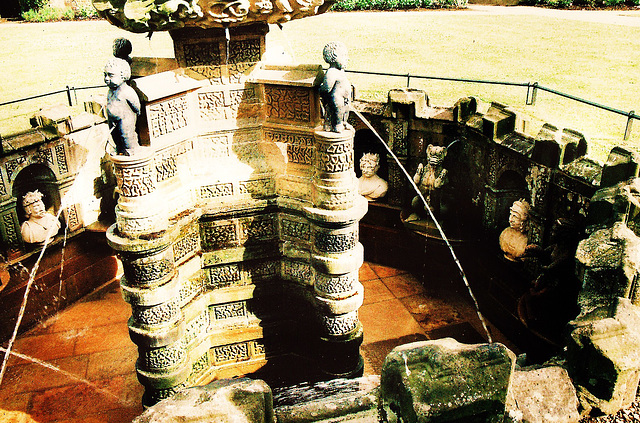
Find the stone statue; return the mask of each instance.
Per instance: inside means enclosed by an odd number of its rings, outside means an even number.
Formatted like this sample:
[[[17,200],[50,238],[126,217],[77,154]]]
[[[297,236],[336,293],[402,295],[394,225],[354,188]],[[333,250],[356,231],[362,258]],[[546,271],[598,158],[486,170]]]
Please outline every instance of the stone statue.
[[[132,62],[130,55],[132,52],[132,43],[128,39],[124,38],[116,38],[113,43],[113,53],[114,57],[122,59],[126,61],[130,66]]]
[[[341,132],[352,127],[347,123],[349,114],[352,92],[352,87],[346,76],[345,70],[347,63],[347,50],[345,45],[339,42],[330,42],[323,48],[323,55],[324,59],[330,66],[326,72],[322,83],[319,89],[324,111],[324,123],[323,127],[324,131]]]
[[[499,244],[501,249],[504,253],[505,258],[511,261],[518,261],[524,257],[527,250],[528,240],[527,236],[524,232],[524,224],[527,219],[529,214],[530,206],[523,198],[514,202],[510,208],[509,223],[509,227],[503,230],[499,237]]]
[[[373,201],[385,195],[388,189],[388,183],[376,174],[379,169],[379,155],[374,153],[366,153],[361,158],[359,164],[362,175],[359,179],[359,186],[358,193],[363,196],[369,201]]]
[[[24,222],[21,227],[21,234],[24,241],[28,243],[43,243],[47,238],[55,236],[58,232],[60,228],[60,223],[56,217],[47,211],[42,200],[43,194],[36,190],[31,192],[26,193],[23,198],[22,204],[28,220]]]
[[[114,57],[107,62],[104,71],[104,80],[109,89],[106,108],[108,121],[112,137],[116,146],[116,154],[131,156],[138,145],[138,135],[136,131],[136,124],[141,108],[141,104],[137,94],[133,88],[125,82],[131,77],[131,71],[129,65],[126,60]]]
[[[581,287],[575,271],[575,257],[577,246],[583,235],[583,231],[577,223],[569,219],[560,218],[554,224],[550,237],[552,244],[546,248],[533,244],[527,246],[526,255],[532,257],[538,257],[542,264],[541,271],[533,283],[531,289],[521,297],[518,306],[518,313],[521,320],[529,327],[549,336],[559,338],[567,322],[578,314],[577,298]]]
[[[440,190],[447,182],[447,171],[443,166],[443,162],[446,156],[448,147],[436,146],[429,144],[426,150],[427,158],[427,165],[420,163],[414,175],[413,180],[426,201],[435,213],[438,213],[440,209]],[[424,210],[424,207],[419,197],[417,196],[412,199],[412,207],[417,210]]]

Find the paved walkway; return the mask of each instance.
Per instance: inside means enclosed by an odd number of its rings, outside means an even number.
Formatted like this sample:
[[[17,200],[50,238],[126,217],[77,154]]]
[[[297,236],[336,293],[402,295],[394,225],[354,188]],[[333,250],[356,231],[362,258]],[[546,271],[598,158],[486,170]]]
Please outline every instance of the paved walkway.
[[[7,373],[0,387],[0,422],[117,423],[128,422],[143,411],[140,403],[143,389],[136,379],[134,364],[137,357],[137,347],[129,340],[127,322],[131,309],[122,299],[118,283],[114,283],[103,288],[22,336],[15,342],[15,351],[44,361],[63,370],[65,374],[38,364],[17,358],[10,359]],[[365,331],[364,342],[361,351],[365,361],[365,374],[379,374],[383,359],[393,347],[407,342],[451,336],[466,343],[484,342],[481,325],[466,296],[452,292],[425,288],[415,277],[403,271],[366,262],[360,270],[360,279],[365,288],[364,303],[359,312]],[[498,341],[505,342],[500,333],[492,327],[492,336]]]

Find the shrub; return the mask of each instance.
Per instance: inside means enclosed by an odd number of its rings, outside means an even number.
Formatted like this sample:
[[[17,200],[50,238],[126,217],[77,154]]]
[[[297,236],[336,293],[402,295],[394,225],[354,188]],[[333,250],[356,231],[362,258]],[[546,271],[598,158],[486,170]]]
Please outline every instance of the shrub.
[[[33,10],[37,10],[42,8],[47,5],[49,1],[47,0],[19,0],[20,10],[24,13]]]
[[[26,21],[33,22],[44,22],[66,20],[73,20],[80,17],[75,9],[67,8],[55,8],[48,6],[37,9],[31,9],[21,14],[22,18]]]

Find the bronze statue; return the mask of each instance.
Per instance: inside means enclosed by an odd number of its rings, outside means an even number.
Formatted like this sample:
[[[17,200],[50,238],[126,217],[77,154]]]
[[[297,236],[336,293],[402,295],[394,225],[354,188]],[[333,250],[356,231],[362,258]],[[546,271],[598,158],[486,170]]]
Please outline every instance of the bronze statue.
[[[322,83],[319,89],[324,111],[324,123],[323,127],[324,131],[339,132],[352,127],[347,123],[348,119],[352,94],[352,87],[346,76],[345,70],[347,63],[347,50],[345,45],[339,42],[330,42],[323,48],[323,55],[324,59],[330,66],[326,72]]]
[[[132,155],[138,145],[138,135],[136,131],[136,123],[141,110],[141,104],[137,94],[133,88],[126,83],[132,74],[129,65],[126,60],[114,57],[107,62],[104,71],[104,80],[109,89],[106,108],[108,121],[111,132],[112,138],[116,146],[116,153],[120,155]]]

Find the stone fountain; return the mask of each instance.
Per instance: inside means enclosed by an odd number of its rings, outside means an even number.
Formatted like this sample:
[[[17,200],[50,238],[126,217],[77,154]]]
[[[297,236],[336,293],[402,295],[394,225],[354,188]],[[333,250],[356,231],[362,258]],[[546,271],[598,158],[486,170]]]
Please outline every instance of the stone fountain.
[[[323,12],[332,3],[271,0],[218,2],[173,0],[151,2],[94,0],[94,5],[109,22],[133,32],[171,31],[178,68],[133,80],[143,104],[138,130],[141,147],[132,156],[112,155],[120,198],[116,210],[116,222],[107,232],[108,241],[123,261],[125,275],[121,282],[124,298],[131,304],[130,337],[139,347],[138,378],[145,387],[144,404],[151,405],[183,388],[286,364],[290,373],[296,362],[305,369],[304,379],[356,376],[363,370],[359,349],[364,334],[357,315],[364,293],[357,274],[363,260],[363,247],[358,241],[358,223],[367,210],[367,201],[357,194],[358,186],[353,167],[353,130],[349,126],[339,132],[323,131],[318,87],[324,78],[321,65],[272,66],[261,62],[268,25]]]

